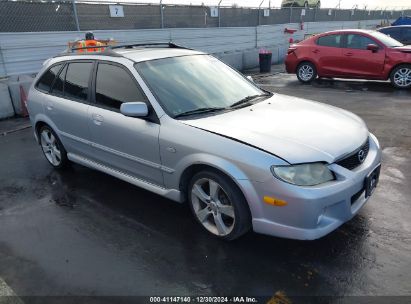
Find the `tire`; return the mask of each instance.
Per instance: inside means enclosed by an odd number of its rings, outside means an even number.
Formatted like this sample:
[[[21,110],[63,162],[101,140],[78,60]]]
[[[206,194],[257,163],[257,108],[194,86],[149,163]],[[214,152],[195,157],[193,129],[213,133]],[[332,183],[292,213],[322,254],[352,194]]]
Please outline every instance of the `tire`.
[[[64,147],[55,132],[48,126],[44,124],[40,129],[38,133],[41,147],[44,155],[46,159],[53,167],[57,169],[61,169],[67,166],[68,162],[67,153]]]
[[[392,84],[395,88],[402,89],[407,89],[411,88],[411,65],[407,64],[403,64],[405,65],[400,65],[395,68],[391,73],[390,76],[390,80]]]
[[[297,68],[296,74],[299,81],[303,83],[310,83],[317,78],[317,71],[315,65],[310,62],[302,62]]]
[[[238,238],[247,232],[251,226],[251,217],[247,202],[240,190],[232,180],[218,172],[211,170],[205,170],[197,173],[192,177],[187,190],[188,200],[192,213],[199,224],[210,234],[220,239],[230,241]],[[210,191],[210,187],[215,190]]]

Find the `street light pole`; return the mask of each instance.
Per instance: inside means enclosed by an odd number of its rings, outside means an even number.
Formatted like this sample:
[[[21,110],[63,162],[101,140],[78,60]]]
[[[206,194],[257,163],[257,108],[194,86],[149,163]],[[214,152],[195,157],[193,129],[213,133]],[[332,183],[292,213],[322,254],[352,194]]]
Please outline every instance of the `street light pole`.
[[[161,28],[164,28],[164,22],[163,9],[162,0],[160,0],[160,8],[161,24]]]
[[[220,9],[220,5],[222,1],[223,0],[220,0],[218,4],[218,27],[222,26],[221,25]]]
[[[263,3],[265,0],[262,0],[259,6],[258,11],[258,27],[260,24],[260,20],[261,10],[260,12],[261,8],[261,7]]]

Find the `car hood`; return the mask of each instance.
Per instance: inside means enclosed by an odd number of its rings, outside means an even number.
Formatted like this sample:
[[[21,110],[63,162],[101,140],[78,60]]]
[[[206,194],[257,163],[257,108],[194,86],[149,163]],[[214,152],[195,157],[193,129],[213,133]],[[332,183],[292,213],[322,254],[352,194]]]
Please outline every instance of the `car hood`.
[[[331,163],[345,155],[351,153],[362,145],[366,140],[369,134],[365,124],[359,117],[347,111],[331,106],[312,101],[276,94],[270,98],[251,106],[228,112],[200,118],[180,121],[185,124],[230,138],[250,145],[280,157],[288,162],[293,164],[298,163],[323,161]]]

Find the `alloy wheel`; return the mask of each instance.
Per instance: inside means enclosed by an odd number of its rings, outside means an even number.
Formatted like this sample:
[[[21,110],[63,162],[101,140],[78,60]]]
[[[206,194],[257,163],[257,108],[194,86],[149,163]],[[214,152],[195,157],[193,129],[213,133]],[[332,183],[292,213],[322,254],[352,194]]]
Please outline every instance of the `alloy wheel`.
[[[393,78],[395,83],[398,87],[407,87],[411,86],[411,68],[403,67],[405,68],[398,69],[395,73]]]
[[[314,71],[312,67],[308,65],[302,65],[299,69],[299,71],[298,71],[300,79],[307,82],[311,80],[314,74]]]
[[[62,159],[61,152],[59,148],[57,140],[50,130],[48,129],[43,129],[40,134],[41,146],[44,154],[49,162],[54,166],[59,166],[61,163]]]
[[[219,183],[209,178],[201,178],[194,183],[191,192],[191,200],[193,209],[196,216],[202,225],[211,233],[218,236],[225,236],[231,233],[234,227],[235,221],[235,214],[233,205],[226,192]]]

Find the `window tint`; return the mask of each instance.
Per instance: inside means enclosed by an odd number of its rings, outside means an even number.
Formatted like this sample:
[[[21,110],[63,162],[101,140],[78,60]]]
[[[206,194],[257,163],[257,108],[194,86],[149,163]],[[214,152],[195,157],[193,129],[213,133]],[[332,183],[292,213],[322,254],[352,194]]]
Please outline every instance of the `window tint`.
[[[55,95],[63,95],[63,89],[67,67],[69,65],[66,65],[57,77],[54,83],[51,93]]]
[[[347,35],[347,48],[354,49],[361,49],[365,50],[367,49],[367,45],[372,44],[376,44],[376,42],[369,38],[365,36],[356,34],[351,34]]]
[[[403,37],[402,35],[403,40],[409,43],[410,41],[411,43],[411,27],[406,27],[408,28],[403,28]]]
[[[341,35],[328,35],[326,36],[321,37],[317,40],[317,44],[321,46],[332,47],[340,47],[341,37]]]
[[[37,84],[37,88],[48,92],[56,76],[63,64],[59,64],[59,65],[54,66],[48,70],[48,71],[43,74]]]
[[[88,84],[91,70],[93,64],[90,62],[76,62],[74,63],[69,63],[66,74],[66,77],[64,85],[64,96],[71,98],[76,99],[83,101],[87,100],[88,96]]]
[[[117,66],[109,64],[100,63],[97,70],[96,85],[96,103],[114,109],[119,109],[122,103],[127,102],[145,101],[146,99],[140,89],[127,71]]]

